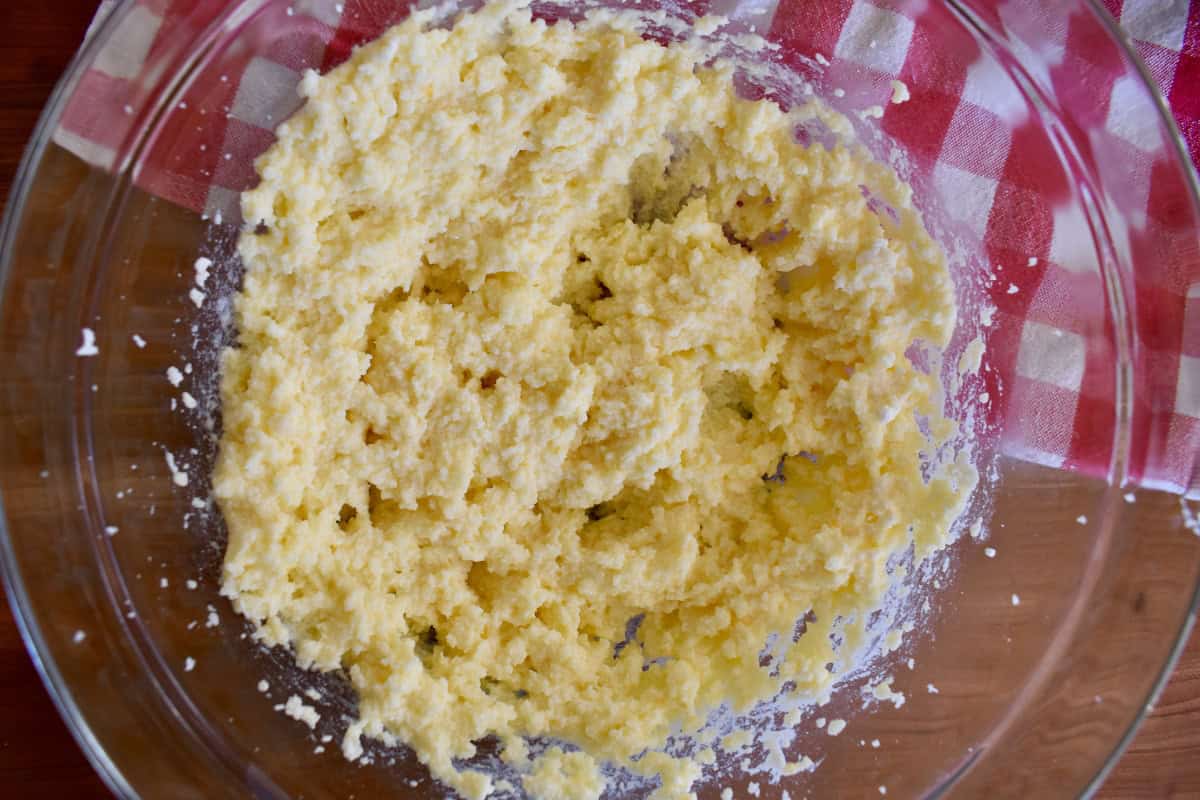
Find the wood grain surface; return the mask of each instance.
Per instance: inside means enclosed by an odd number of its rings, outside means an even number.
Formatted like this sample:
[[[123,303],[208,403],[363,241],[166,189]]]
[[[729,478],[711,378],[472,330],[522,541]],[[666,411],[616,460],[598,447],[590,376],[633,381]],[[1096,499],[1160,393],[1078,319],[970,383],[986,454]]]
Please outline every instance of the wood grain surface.
[[[25,798],[55,797],[90,798],[109,794],[63,725],[24,647],[6,603],[0,600],[0,723],[0,791],[3,796]],[[0,135],[0,196],[7,198],[16,167],[42,107],[81,40],[99,0],[42,0],[38,2],[4,0],[0,5]],[[1130,800],[1149,798],[1200,798],[1200,636],[1194,636],[1159,703],[1100,792],[1100,798]]]

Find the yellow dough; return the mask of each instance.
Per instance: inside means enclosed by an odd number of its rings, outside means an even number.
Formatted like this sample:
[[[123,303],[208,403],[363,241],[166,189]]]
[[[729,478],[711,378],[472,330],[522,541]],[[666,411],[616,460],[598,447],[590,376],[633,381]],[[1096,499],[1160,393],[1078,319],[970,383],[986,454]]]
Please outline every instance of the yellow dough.
[[[289,643],[303,667],[346,670],[362,701],[344,748],[356,756],[359,734],[409,743],[435,776],[472,798],[490,791],[488,776],[452,765],[487,734],[497,734],[533,793],[544,798],[598,797],[604,761],[663,778],[662,795],[686,796],[699,764],[656,753],[673,727],[694,731],[721,701],[743,709],[793,681],[800,696],[827,693],[838,657],[829,639],[835,616],[866,617],[889,584],[886,559],[916,541],[919,555],[943,541],[973,482],[969,467],[923,481],[920,456],[950,434],[936,377],[914,369],[904,352],[916,340],[944,346],[955,322],[954,292],[944,261],[893,172],[853,147],[798,146],[792,133],[807,111],[738,99],[731,66],[684,42],[667,47],[641,38],[633,15],[594,12],[577,24],[537,22],[521,4],[500,3],[437,28],[420,12],[325,76],[304,76],[305,107],[278,129],[279,140],[257,163],[263,182],[243,196],[245,284],[235,303],[239,345],[223,353],[224,428],[214,486],[229,529],[223,590],[269,643]],[[572,746],[526,761],[522,736],[553,737]],[[760,667],[759,654],[771,633],[785,634],[772,666]],[[896,218],[869,210],[863,186],[897,210]],[[791,645],[793,627],[808,613],[807,634]],[[929,419],[934,441],[919,430],[917,415]]]

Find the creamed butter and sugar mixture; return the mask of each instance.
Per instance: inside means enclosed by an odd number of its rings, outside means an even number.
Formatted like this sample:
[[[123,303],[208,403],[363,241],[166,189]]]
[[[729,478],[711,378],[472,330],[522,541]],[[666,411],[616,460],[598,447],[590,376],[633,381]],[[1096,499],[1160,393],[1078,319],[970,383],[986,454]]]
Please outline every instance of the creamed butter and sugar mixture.
[[[700,766],[655,751],[675,726],[695,731],[718,703],[744,708],[792,683],[800,694],[829,690],[833,618],[867,615],[888,585],[887,559],[915,540],[919,550],[942,543],[970,488],[969,468],[923,480],[920,455],[948,433],[937,378],[913,367],[905,351],[916,340],[944,346],[955,323],[954,291],[944,260],[894,173],[850,144],[800,146],[794,133],[804,112],[738,97],[732,67],[686,41],[667,46],[643,39],[630,13],[592,12],[580,21],[547,24],[512,2],[493,4],[439,28],[418,12],[326,75],[303,77],[304,108],[278,128],[278,142],[257,162],[262,182],[243,196],[245,280],[236,302],[237,345],[223,354],[223,431],[214,488],[229,529],[222,588],[268,643],[290,645],[303,667],[345,671],[360,697],[360,714],[343,747],[354,757],[361,735],[408,743],[435,776],[471,798],[489,793],[489,776],[454,765],[488,734],[497,735],[534,797],[596,798],[605,761],[662,778],[661,796],[687,797]],[[527,760],[524,737],[553,737],[573,746]],[[786,635],[771,666],[760,667],[760,652],[773,632]],[[864,186],[895,209],[895,217],[870,209]],[[797,620],[807,615],[807,633],[791,643]],[[931,420],[934,442],[921,432],[917,417]]]

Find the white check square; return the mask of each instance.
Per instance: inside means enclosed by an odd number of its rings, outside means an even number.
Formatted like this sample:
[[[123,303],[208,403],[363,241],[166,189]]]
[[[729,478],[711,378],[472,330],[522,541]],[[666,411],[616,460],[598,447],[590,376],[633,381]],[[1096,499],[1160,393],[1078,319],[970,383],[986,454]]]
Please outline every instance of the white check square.
[[[1028,321],[1023,324],[1017,363],[1017,373],[1023,377],[1054,385],[1073,392],[1079,392],[1086,364],[1086,344],[1084,338],[1076,333],[1055,328],[1038,322]]]
[[[913,32],[914,24],[912,20],[902,15],[882,9],[865,0],[856,0],[842,28],[835,50],[835,56],[873,69],[885,74],[894,76],[900,73],[907,55]]]

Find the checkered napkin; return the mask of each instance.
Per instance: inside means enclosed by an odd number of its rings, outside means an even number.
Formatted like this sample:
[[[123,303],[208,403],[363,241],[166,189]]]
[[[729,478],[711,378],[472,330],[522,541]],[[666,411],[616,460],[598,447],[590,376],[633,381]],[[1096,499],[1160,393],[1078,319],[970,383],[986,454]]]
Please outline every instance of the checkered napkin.
[[[1081,11],[1055,14],[1056,0],[1016,0],[980,5],[989,28],[1010,33],[1009,48],[1032,47],[1045,73],[1032,76],[1053,90],[1047,104],[1069,110],[1074,142],[1087,141],[1079,161],[1122,165],[1128,184],[1086,200],[1107,209],[1115,251],[1136,264],[1135,276],[1117,277],[1131,302],[1127,327],[1103,311],[1107,296],[1087,219],[1079,211],[1078,182],[1064,172],[1056,140],[992,63],[978,56],[984,44],[938,3],[849,0],[781,4],[776,0],[684,0],[691,12],[728,15],[736,26],[768,34],[788,51],[818,57],[830,85],[856,85],[846,108],[883,107],[882,130],[906,149],[915,168],[914,189],[937,192],[959,224],[984,243],[994,320],[986,330],[988,353],[982,384],[1006,453],[1028,461],[1105,477],[1124,472],[1134,485],[1198,494],[1200,482],[1191,472],[1200,449],[1200,243],[1195,240],[1186,185],[1165,164],[1170,144],[1163,136],[1098,17]],[[347,0],[343,3],[275,0],[257,13],[275,16],[282,35],[264,52],[225,55],[216,74],[201,74],[169,117],[167,135],[192,139],[187,157],[150,154],[133,178],[144,189],[221,223],[237,219],[237,193],[253,184],[252,158],[271,144],[271,129],[299,105],[294,88],[301,70],[312,64],[328,70],[404,15],[407,2]],[[140,97],[134,80],[165,37],[204,31],[228,6],[221,0],[103,0],[92,29],[111,13],[115,27],[106,46],[75,88],[55,137],[58,143],[92,164],[116,170],[124,133]],[[1200,162],[1200,0],[1102,0],[1113,18],[1120,22],[1169,104],[1195,164]],[[1114,387],[1112,367],[1122,335],[1137,354],[1131,382]],[[1131,447],[1115,455],[1110,445],[1120,407],[1133,408]],[[910,87],[911,102],[889,104],[893,78]]]

